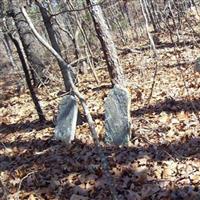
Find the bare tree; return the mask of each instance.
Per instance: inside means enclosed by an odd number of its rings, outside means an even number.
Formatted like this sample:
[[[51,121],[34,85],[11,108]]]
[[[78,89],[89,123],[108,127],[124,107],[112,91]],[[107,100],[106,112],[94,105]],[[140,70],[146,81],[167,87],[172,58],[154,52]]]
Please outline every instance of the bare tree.
[[[0,2],[0,18],[3,17],[4,5],[4,1],[2,0]]]
[[[47,31],[52,47],[54,48],[59,55],[61,55],[61,50],[58,43],[56,39],[55,32],[53,28],[53,26],[51,20],[51,16],[49,16],[48,11],[40,2],[36,0],[36,5],[39,7],[41,15],[42,15],[43,21]],[[62,75],[64,80],[65,90],[68,91],[70,90],[69,78],[68,80],[66,69],[62,62],[61,63],[58,59],[58,63],[61,70]],[[72,71],[71,72],[71,73],[74,78],[74,75]]]
[[[10,45],[9,40],[9,36],[5,33],[3,33],[3,39],[2,39],[4,46],[6,50],[7,55],[9,59],[10,63],[12,65],[13,71],[16,67],[16,64],[14,60],[12,51]]]
[[[30,64],[30,69],[32,70],[33,82],[35,86],[39,85],[41,82],[45,82],[46,78],[44,75],[43,71],[45,67],[42,61],[41,57],[42,57],[40,53],[39,55],[40,49],[39,45],[38,43],[33,36],[27,24],[24,19],[19,7],[19,2],[16,0],[9,0],[10,4],[9,16],[13,17],[18,32],[25,52],[28,60]]]
[[[45,117],[42,110],[37,97],[33,88],[32,83],[31,85],[31,80],[30,75],[28,69],[28,65],[23,48],[21,44],[21,41],[15,37],[14,37],[10,32],[9,35],[13,42],[17,50],[17,52],[19,56],[25,76],[26,82],[31,95],[32,100],[35,106],[35,108],[39,117],[40,122],[44,122],[45,121]]]
[[[93,21],[97,35],[98,38],[101,44],[101,45],[104,55],[107,65],[112,84],[115,84],[124,85],[125,80],[124,79],[124,75],[123,70],[119,62],[118,56],[117,53],[112,37],[105,20],[103,14],[102,10],[97,0],[87,0],[87,5],[88,3],[89,8]]]
[[[83,28],[82,23],[83,20],[81,18],[77,13],[74,14],[75,20],[76,25],[77,23],[77,28],[80,32],[83,38],[84,45],[84,49],[86,54],[87,60],[89,64],[91,70],[97,83],[99,83],[99,80],[97,76],[96,72],[94,68],[93,58],[94,56],[92,51],[90,47],[89,38],[88,40],[87,34]],[[70,0],[67,2],[68,4],[70,9],[74,10],[75,8],[72,2],[70,1],[72,0]],[[78,35],[76,35],[77,32],[75,32],[75,37],[75,41],[78,47]],[[83,65],[82,68],[83,70]],[[66,0],[64,1],[66,2]],[[90,58],[91,56],[91,60]]]

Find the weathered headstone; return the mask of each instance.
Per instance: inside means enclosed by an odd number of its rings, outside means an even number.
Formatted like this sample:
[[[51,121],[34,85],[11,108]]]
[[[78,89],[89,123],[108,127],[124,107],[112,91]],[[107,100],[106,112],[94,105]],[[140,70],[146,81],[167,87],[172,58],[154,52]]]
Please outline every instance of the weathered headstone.
[[[116,85],[110,92],[105,101],[105,126],[106,132],[105,137],[105,141],[110,144],[120,145],[129,143],[128,142],[130,137],[130,124],[131,126],[130,119],[130,108],[131,98],[129,92],[125,89],[121,87]]]
[[[78,105],[77,101],[75,97],[71,95],[66,95],[68,96],[63,97],[59,106],[59,110],[58,114],[57,121],[55,129],[55,138],[59,140],[63,141],[68,144],[69,143],[74,139],[77,121],[78,109]]]
[[[194,70],[195,72],[199,72],[200,74],[200,57],[198,58],[197,58],[195,63]]]

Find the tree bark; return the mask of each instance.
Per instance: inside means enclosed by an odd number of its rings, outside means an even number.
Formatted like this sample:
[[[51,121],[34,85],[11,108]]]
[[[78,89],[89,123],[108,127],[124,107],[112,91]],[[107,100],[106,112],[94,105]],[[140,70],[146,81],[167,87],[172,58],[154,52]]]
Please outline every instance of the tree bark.
[[[97,35],[98,38],[101,44],[104,55],[107,65],[112,84],[115,84],[124,85],[124,82],[125,83],[123,70],[119,62],[119,61],[116,49],[110,33],[108,29],[108,27],[104,18],[102,10],[97,0],[87,0],[87,5],[88,3],[89,8],[93,21]]]
[[[45,121],[45,117],[42,110],[38,99],[32,86],[30,77],[28,69],[28,65],[24,55],[23,48],[21,46],[19,41],[10,34],[9,34],[17,50],[17,52],[19,56],[25,76],[26,82],[30,92],[31,96],[32,99],[35,106],[35,108],[37,112],[40,122],[44,122]]]
[[[0,18],[4,17],[3,16],[4,6],[4,1],[2,0],[0,2]]]
[[[13,58],[13,56],[11,48],[9,43],[8,36],[6,33],[3,33],[3,40],[2,38],[4,46],[6,50],[8,58],[9,58],[10,64],[12,65],[13,71],[16,67],[16,64]]]
[[[28,25],[25,20],[20,10],[19,6],[19,2],[16,0],[10,0],[10,8],[11,8],[9,13],[13,18],[19,34],[25,53],[30,64],[30,66],[31,70],[35,73],[32,73],[34,77],[33,76],[33,80],[34,86],[38,86],[40,83],[45,82],[46,78],[44,75],[43,71],[45,67],[42,61],[41,60],[42,55],[38,53],[40,51],[39,47],[40,48],[38,43],[33,36]]]
[[[61,50],[57,41],[56,38],[52,23],[51,22],[51,18],[48,14],[48,12],[44,6],[43,8],[43,6],[40,2],[36,0],[36,5],[39,7],[41,15],[42,15],[43,21],[46,29],[52,46],[60,56],[61,54]],[[70,85],[69,80],[68,78],[66,69],[62,62],[61,62],[58,60],[57,60],[63,77],[64,81],[65,89],[67,92],[70,91]],[[74,80],[74,75],[72,71],[71,72],[73,78]]]

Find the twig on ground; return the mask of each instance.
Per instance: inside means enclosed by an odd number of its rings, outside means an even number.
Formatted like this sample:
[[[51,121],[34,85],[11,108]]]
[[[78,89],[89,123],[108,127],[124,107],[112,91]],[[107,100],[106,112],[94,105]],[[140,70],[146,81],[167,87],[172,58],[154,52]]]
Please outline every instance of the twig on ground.
[[[20,181],[16,195],[16,199],[19,200],[20,200],[19,195],[21,187],[23,181],[31,175],[35,173],[37,171],[33,171],[29,173],[23,177]]]

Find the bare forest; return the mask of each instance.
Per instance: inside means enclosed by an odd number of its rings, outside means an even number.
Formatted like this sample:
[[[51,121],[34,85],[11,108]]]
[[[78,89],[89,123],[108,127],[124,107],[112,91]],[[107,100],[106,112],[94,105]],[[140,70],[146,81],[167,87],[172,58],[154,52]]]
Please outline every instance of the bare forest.
[[[8,0],[0,0],[0,200],[200,200],[200,0],[194,0]]]

